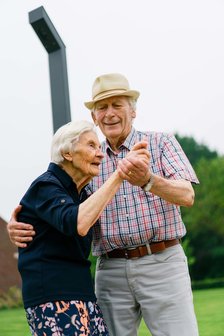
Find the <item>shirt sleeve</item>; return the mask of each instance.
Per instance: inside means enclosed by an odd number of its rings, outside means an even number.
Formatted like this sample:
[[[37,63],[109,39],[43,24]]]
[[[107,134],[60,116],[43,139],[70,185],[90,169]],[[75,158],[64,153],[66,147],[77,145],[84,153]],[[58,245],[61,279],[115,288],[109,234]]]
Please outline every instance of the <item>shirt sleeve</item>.
[[[30,207],[28,203],[29,199],[24,198],[24,202],[26,202],[25,208],[35,211],[35,215],[37,219],[47,223],[66,235],[72,235],[77,234],[77,221],[79,205],[80,203],[78,195],[77,196],[77,200],[70,196],[68,192],[59,184],[51,180],[38,182],[29,192],[29,197],[32,201],[31,203],[35,206]]]
[[[198,185],[199,181],[194,170],[189,161],[182,148],[177,140],[174,135],[167,134],[162,137],[161,144],[161,149],[162,153],[161,154],[162,166],[164,171],[164,175],[166,178],[181,179],[187,180]]]

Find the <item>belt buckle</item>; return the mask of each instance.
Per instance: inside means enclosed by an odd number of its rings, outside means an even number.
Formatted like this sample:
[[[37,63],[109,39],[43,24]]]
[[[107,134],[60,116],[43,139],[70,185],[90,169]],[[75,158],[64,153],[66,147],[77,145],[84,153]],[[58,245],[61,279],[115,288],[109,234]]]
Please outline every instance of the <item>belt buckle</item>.
[[[128,252],[129,251],[133,250],[137,250],[139,248],[137,247],[130,247],[126,249],[125,250],[125,258],[128,259],[134,260],[139,258],[139,256],[135,257],[129,257]]]

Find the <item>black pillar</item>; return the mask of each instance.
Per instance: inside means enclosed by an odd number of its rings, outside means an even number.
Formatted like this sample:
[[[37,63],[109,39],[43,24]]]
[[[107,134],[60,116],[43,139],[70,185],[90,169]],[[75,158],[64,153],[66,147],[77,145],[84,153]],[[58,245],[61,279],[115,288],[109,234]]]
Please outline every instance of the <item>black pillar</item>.
[[[66,56],[65,46],[63,42],[42,5],[41,7],[37,8],[29,13],[29,21],[43,45],[48,53],[49,59],[50,82],[51,90],[52,113],[53,115],[53,127],[54,133],[60,126],[72,120],[71,119],[69,93]]]

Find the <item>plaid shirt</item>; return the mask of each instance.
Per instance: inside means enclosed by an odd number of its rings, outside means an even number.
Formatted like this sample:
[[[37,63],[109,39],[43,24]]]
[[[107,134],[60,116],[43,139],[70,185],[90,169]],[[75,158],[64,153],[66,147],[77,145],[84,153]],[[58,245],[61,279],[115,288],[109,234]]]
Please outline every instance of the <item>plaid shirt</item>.
[[[186,233],[186,229],[182,220],[179,206],[172,204],[149,192],[145,192],[141,187],[131,185],[128,181],[124,181],[114,197],[103,212],[98,222],[94,225],[93,254],[100,255],[117,248],[122,248],[140,245],[148,242],[174,239],[183,237]],[[116,169],[118,160],[123,159],[137,141],[148,139],[148,149],[151,155],[150,169],[155,174],[168,179],[184,179],[195,183],[199,183],[195,173],[191,165],[175,137],[169,134],[152,132],[140,132],[133,128],[124,143],[120,147],[120,153],[114,153],[106,141],[102,143],[102,149],[105,154],[101,167],[100,175],[94,178],[87,188],[87,193],[92,193],[102,186],[102,185]]]

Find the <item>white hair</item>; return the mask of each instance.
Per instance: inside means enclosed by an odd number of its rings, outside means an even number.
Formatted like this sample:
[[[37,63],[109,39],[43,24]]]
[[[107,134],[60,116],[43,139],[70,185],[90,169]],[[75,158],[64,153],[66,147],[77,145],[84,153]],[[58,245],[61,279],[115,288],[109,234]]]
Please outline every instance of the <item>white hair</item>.
[[[136,111],[137,100],[131,97],[128,97],[128,99],[129,103],[133,110],[134,111]]]
[[[52,140],[51,149],[51,161],[57,164],[61,164],[64,160],[63,153],[67,153],[73,149],[73,145],[78,142],[79,138],[81,134],[88,131],[92,131],[96,133],[96,129],[94,124],[91,122],[82,120],[80,121],[73,121],[66,124],[59,128],[54,135]]]

